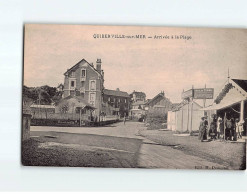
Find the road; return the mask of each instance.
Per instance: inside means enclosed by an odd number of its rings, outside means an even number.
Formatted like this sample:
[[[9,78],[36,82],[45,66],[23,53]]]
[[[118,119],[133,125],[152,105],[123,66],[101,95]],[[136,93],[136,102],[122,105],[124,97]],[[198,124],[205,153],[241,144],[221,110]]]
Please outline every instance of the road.
[[[120,123],[116,123],[110,126],[100,127],[58,127],[36,126],[31,126],[31,135],[35,135],[35,132],[62,132],[81,135],[94,136],[95,141],[88,143],[85,138],[83,144],[90,145],[90,147],[95,147],[107,150],[116,150],[120,151],[131,152],[126,145],[127,142],[120,138],[125,138],[125,140],[138,139],[142,141],[141,147],[140,147],[137,159],[137,167],[142,168],[155,168],[178,169],[194,169],[197,167],[202,168],[209,167],[214,167],[218,169],[224,169],[224,166],[222,164],[214,163],[200,157],[184,153],[184,152],[175,148],[177,146],[165,145],[161,145],[147,139],[139,135],[138,131],[146,129],[143,123],[135,122],[126,122],[125,126],[121,121]],[[124,147],[120,146],[115,146],[120,144],[118,142],[125,142]],[[112,141],[118,139],[116,143]]]

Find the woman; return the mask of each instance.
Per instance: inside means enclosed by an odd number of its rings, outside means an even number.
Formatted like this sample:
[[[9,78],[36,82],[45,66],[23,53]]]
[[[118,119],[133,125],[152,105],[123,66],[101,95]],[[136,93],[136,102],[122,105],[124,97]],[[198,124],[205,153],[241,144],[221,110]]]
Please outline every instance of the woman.
[[[224,133],[224,126],[223,121],[221,117],[218,117],[217,124],[217,139],[221,139]]]
[[[213,141],[214,139],[215,141],[217,134],[217,129],[216,116],[214,115],[212,115],[212,122],[210,124],[209,135]]]
[[[200,122],[199,133],[199,141],[200,139],[202,143],[204,141],[202,140],[207,140],[207,127],[208,123],[206,119],[206,117],[202,117],[201,119],[203,120]]]

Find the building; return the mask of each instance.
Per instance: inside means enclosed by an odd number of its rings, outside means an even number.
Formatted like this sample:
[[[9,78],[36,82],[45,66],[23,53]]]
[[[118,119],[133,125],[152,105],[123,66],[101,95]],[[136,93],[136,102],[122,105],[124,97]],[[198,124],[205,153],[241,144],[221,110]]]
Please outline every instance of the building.
[[[224,86],[214,100],[214,104],[210,106],[203,109],[204,110],[208,113],[208,115],[212,113],[216,113],[217,115],[218,116],[224,119],[227,118],[232,118],[236,119],[238,118],[240,122],[244,123],[244,133],[246,136],[246,124],[247,116],[246,112],[247,108],[247,80],[235,79],[228,79],[228,80]]]
[[[55,113],[56,113],[53,117],[58,119],[61,118],[74,120],[87,121],[97,121],[97,116],[94,116],[93,113],[95,109],[95,107],[94,107],[86,101],[85,100],[83,97],[79,96],[68,96],[65,98],[61,99],[58,103],[55,108]]]
[[[145,103],[146,99],[146,94],[143,92],[138,92],[134,90],[130,95],[131,100],[132,104],[134,102],[140,101],[144,101]]]
[[[42,118],[44,119],[49,118],[50,113],[51,114],[54,114],[55,112],[55,106],[53,105],[41,105],[34,104],[30,105],[30,107],[32,118]]]
[[[102,96],[104,85],[104,72],[101,68],[101,59],[97,59],[96,64],[96,69],[93,64],[94,63],[89,63],[84,59],[83,59],[69,69],[64,73],[64,81],[63,98],[66,98],[70,96],[77,96],[81,98],[86,102],[90,104],[91,106],[95,108],[94,112],[92,113],[94,117],[99,119],[100,114],[102,110]]]
[[[63,84],[59,84],[56,89],[57,92],[62,92],[64,88],[64,85]]]
[[[138,120],[143,117],[146,113],[145,109],[145,105],[146,101],[142,100],[138,100],[136,101],[131,103],[130,115],[132,119],[138,119]]]
[[[202,110],[202,106],[200,106],[197,102],[193,101],[187,101],[185,100],[180,103],[175,105],[172,109],[168,111],[167,124],[167,128],[170,130],[184,132],[195,131],[199,129],[200,121],[201,121],[201,117],[204,116],[204,111]]]
[[[150,111],[159,111],[159,112],[167,114],[168,110],[170,110],[171,106],[172,106],[172,102],[166,97],[165,98],[165,94],[163,90],[162,92],[157,95],[152,99],[145,103],[145,110]]]
[[[118,87],[116,90],[104,89],[103,92],[103,98],[102,111],[107,115],[116,115],[121,117],[126,116],[128,116],[130,105],[130,97],[128,93],[123,91],[120,91]]]

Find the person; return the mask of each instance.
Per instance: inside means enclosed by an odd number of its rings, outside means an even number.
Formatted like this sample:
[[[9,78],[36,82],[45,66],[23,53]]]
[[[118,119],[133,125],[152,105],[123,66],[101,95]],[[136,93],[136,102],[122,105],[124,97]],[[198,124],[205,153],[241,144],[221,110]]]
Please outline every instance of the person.
[[[209,135],[213,141],[214,139],[215,141],[217,134],[217,126],[216,119],[216,115],[212,115],[212,122],[210,124]]]
[[[236,135],[237,139],[241,139],[242,137],[243,127],[243,123],[244,125],[243,121],[239,121],[238,117],[236,120]]]
[[[224,127],[223,122],[221,117],[218,117],[217,124],[217,139],[221,139],[224,133]]]
[[[124,113],[124,117],[123,120],[125,126],[126,118],[125,114]]]
[[[225,121],[225,136],[226,140],[232,140],[232,131],[233,125],[231,117],[230,120],[228,116]]]
[[[207,140],[207,130],[208,120],[207,122],[206,117],[202,117],[201,119],[202,119],[200,123],[199,130],[199,141],[200,139],[202,143],[203,141],[206,140]]]

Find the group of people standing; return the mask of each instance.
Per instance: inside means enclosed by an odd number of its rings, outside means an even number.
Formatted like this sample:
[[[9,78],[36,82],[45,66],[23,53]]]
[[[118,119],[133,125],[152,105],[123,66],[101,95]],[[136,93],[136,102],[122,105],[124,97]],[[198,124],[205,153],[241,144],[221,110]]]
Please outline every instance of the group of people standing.
[[[207,139],[208,135],[212,141],[217,139],[235,141],[238,139],[242,138],[242,136],[244,129],[244,121],[239,121],[239,119],[238,118],[234,119],[234,118],[229,116],[224,118],[224,120],[219,116],[218,118],[216,114],[211,115],[212,121],[209,126],[208,123],[207,116],[202,117],[201,120],[199,128],[199,137],[198,137],[202,142]]]

